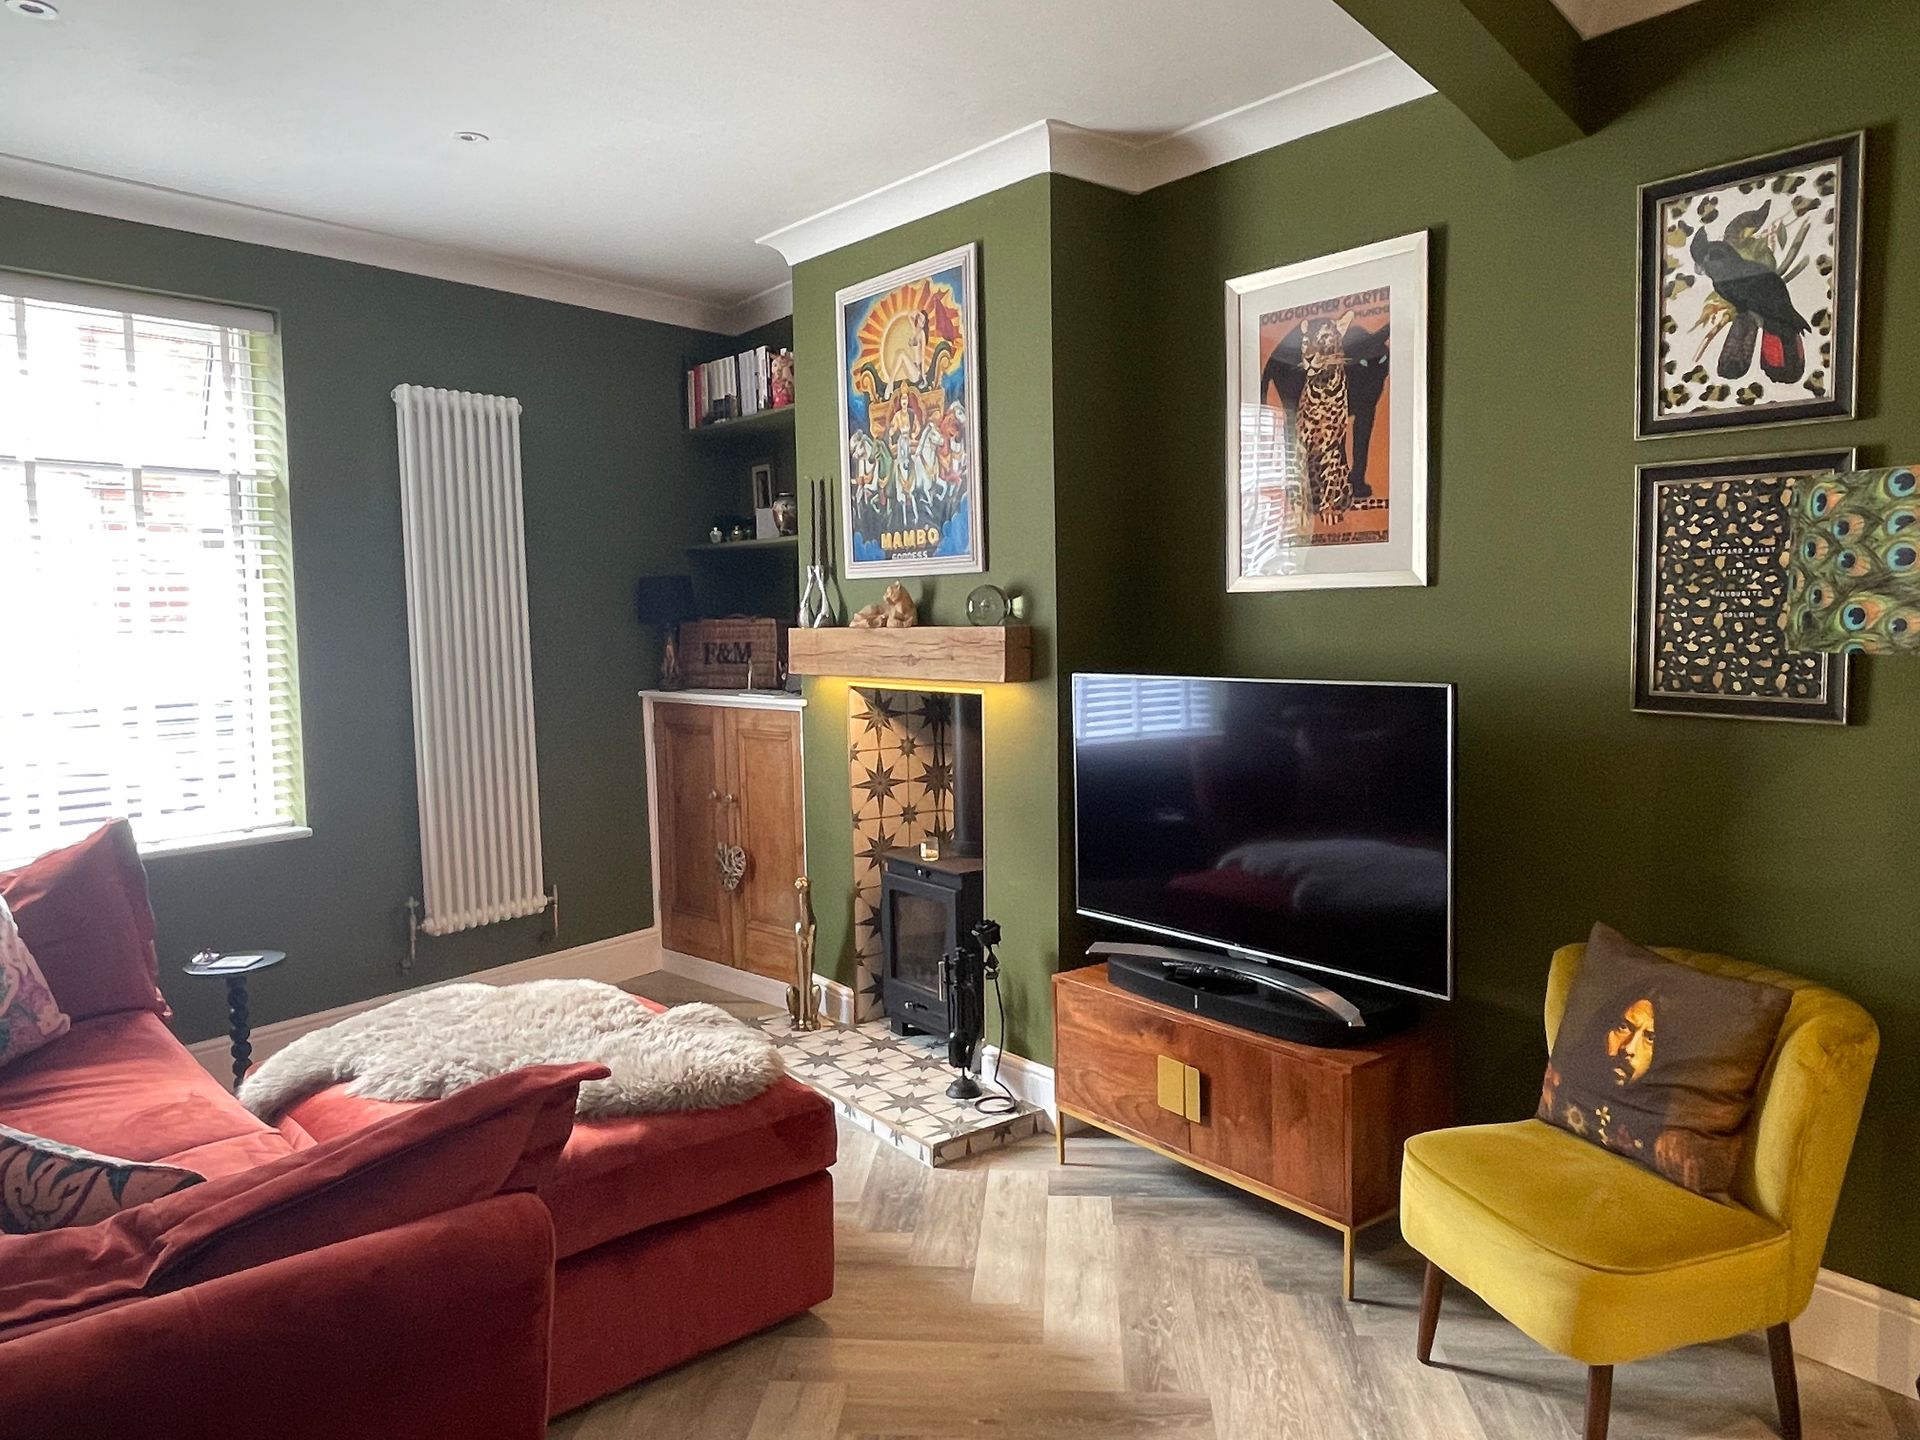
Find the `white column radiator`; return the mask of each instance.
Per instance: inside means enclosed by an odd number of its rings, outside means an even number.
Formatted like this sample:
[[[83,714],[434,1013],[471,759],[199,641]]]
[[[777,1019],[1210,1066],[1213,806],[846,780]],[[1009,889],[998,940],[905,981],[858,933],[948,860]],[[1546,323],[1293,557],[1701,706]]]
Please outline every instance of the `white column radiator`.
[[[518,399],[401,385],[392,392],[397,407],[418,797],[425,914],[418,928],[436,936],[534,913],[545,909],[528,623]]]

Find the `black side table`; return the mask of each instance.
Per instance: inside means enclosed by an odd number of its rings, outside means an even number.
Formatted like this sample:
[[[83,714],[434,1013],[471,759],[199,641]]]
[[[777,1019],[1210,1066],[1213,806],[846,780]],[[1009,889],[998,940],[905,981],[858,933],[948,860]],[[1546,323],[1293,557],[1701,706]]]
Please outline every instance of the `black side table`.
[[[247,976],[278,964],[286,958],[285,952],[273,950],[224,953],[202,950],[182,968],[187,975],[220,977],[226,980],[229,1020],[230,1051],[232,1058],[233,1088],[237,1090],[246,1073],[252,1054]]]

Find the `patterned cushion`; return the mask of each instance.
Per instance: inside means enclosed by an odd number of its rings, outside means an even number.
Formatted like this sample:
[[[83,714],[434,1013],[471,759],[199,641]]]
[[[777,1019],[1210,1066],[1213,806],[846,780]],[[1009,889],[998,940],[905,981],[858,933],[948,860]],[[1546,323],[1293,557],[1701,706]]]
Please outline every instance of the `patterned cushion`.
[[[14,1061],[69,1031],[70,1019],[57,1005],[42,972],[20,934],[4,898],[0,896],[0,1067]]]
[[[122,1211],[202,1182],[204,1177],[190,1170],[168,1165],[136,1162],[100,1155],[0,1125],[0,1233],[22,1234],[96,1223]]]
[[[1734,1181],[1758,1079],[1774,1048],[1792,994],[1779,986],[1696,970],[1640,947],[1603,924],[1596,924],[1572,986],[1550,1058],[1536,1117],[1652,1169],[1677,1185],[1714,1198],[1724,1198]]]

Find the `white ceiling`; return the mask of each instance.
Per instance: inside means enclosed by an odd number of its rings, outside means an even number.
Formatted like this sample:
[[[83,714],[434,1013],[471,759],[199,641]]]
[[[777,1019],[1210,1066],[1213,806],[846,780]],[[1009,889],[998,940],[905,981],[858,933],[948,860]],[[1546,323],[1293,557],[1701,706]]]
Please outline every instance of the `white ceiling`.
[[[59,0],[60,19],[42,23],[0,10],[0,192],[335,254],[715,327],[778,312],[787,262],[758,239],[824,213],[840,234],[859,198],[887,188],[899,210],[903,180],[990,145],[1002,170],[1035,147],[1014,132],[1103,157],[1079,167],[1136,189],[1424,92],[1425,86],[1329,0],[971,0],[963,6],[904,6],[873,0],[153,0]],[[491,144],[466,146],[450,138],[460,128],[488,132]]]

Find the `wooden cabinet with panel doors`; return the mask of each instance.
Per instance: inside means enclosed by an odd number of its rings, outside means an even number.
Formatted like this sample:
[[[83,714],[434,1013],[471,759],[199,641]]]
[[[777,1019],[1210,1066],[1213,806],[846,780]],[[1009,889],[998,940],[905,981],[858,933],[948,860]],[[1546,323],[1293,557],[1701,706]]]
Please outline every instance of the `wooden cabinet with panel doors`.
[[[659,914],[664,948],[774,978],[790,979],[794,964],[795,879],[804,872],[804,826],[798,713],[790,709],[752,708],[676,701],[653,704],[652,749],[659,834]]]

